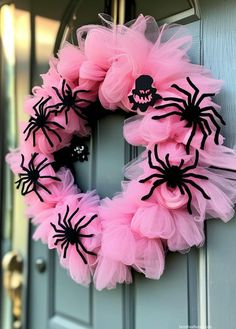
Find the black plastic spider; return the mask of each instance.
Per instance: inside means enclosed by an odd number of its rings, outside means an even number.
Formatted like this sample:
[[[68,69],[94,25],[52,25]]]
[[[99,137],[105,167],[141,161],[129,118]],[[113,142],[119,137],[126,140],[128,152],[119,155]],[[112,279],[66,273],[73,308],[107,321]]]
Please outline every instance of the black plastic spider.
[[[156,144],[154,150],[154,154],[156,161],[161,165],[154,165],[152,161],[152,153],[149,149],[148,154],[148,162],[151,169],[155,169],[157,172],[139,181],[140,183],[144,183],[154,178],[157,178],[153,183],[149,193],[141,198],[146,201],[153,193],[156,188],[162,184],[166,183],[168,187],[173,188],[178,188],[183,196],[186,192],[188,196],[188,200],[187,207],[189,213],[192,214],[191,206],[192,196],[191,192],[188,185],[190,185],[199,191],[200,191],[204,198],[209,200],[210,198],[200,186],[195,182],[191,179],[192,177],[198,179],[208,180],[208,177],[198,174],[190,171],[196,168],[198,163],[199,157],[199,153],[196,149],[195,159],[193,165],[187,166],[183,168],[184,162],[182,158],[179,165],[171,165],[169,161],[169,154],[166,154],[165,158],[165,162],[158,157],[157,145]]]
[[[23,196],[30,193],[34,191],[39,198],[41,202],[43,202],[43,198],[42,197],[39,193],[37,189],[39,187],[40,187],[46,191],[50,194],[51,194],[50,190],[42,184],[39,180],[49,178],[56,181],[60,181],[61,180],[57,177],[46,175],[40,176],[40,172],[51,164],[50,162],[46,163],[47,159],[48,158],[44,158],[39,164],[35,166],[34,162],[38,154],[39,153],[34,153],[31,158],[31,159],[28,164],[28,168],[26,167],[25,167],[24,163],[25,159],[23,154],[21,154],[22,159],[20,167],[23,169],[24,173],[20,173],[19,176],[21,178],[14,183],[17,184],[16,188],[19,189],[22,183],[21,192]]]
[[[49,108],[55,108],[55,106],[54,105],[50,106],[46,106],[47,103],[51,97],[49,97],[45,99],[42,97],[33,107],[35,114],[35,115],[30,117],[28,126],[26,128],[23,133],[27,135],[25,139],[26,142],[32,133],[33,137],[33,145],[35,148],[36,142],[36,135],[37,131],[42,130],[42,131],[46,138],[50,146],[53,147],[53,143],[48,135],[48,131],[52,133],[57,137],[60,142],[62,141],[61,137],[57,132],[56,130],[52,129],[52,126],[59,128],[64,129],[64,127],[58,123],[50,120],[49,118],[51,113],[55,111],[52,111],[54,110],[48,111]]]
[[[96,214],[91,217],[85,224],[81,225],[82,221],[87,217],[85,216],[81,217],[73,227],[71,222],[73,217],[78,213],[79,209],[78,207],[68,218],[69,212],[69,206],[67,205],[66,212],[62,221],[60,212],[58,215],[58,224],[61,228],[59,230],[54,223],[50,223],[56,233],[52,238],[56,238],[55,245],[58,245],[58,243],[61,243],[61,247],[63,251],[63,258],[66,258],[67,251],[70,244],[75,246],[76,250],[82,259],[85,264],[87,264],[87,261],[82,251],[87,254],[92,255],[96,255],[95,253],[86,249],[81,240],[81,238],[90,238],[94,236],[94,234],[85,234],[81,233],[81,230],[89,225],[97,216]],[[81,252],[80,247],[82,250]]]
[[[55,91],[57,95],[60,100],[59,103],[55,104],[55,107],[61,109],[58,111],[56,111],[56,114],[65,110],[65,114],[66,124],[68,124],[68,113],[72,108],[76,114],[77,115],[81,118],[87,120],[87,116],[81,112],[86,108],[79,106],[80,103],[85,103],[92,104],[93,102],[89,100],[80,98],[77,98],[77,97],[79,93],[87,93],[90,91],[86,90],[78,90],[74,92],[72,90],[69,85],[70,84],[67,84],[65,78],[62,83],[62,85],[61,94],[58,89],[59,88],[53,87],[52,87]]]
[[[201,105],[200,105],[204,98],[216,95],[212,93],[203,93],[198,99],[199,90],[190,79],[188,76],[186,79],[189,84],[194,90],[193,96],[189,91],[183,89],[177,85],[173,83],[172,87],[176,89],[183,94],[187,96],[187,100],[181,98],[173,97],[167,97],[162,100],[169,101],[173,101],[172,103],[168,103],[163,105],[156,106],[155,109],[161,109],[171,107],[176,107],[177,110],[163,115],[156,115],[151,118],[157,120],[168,117],[172,115],[176,115],[179,116],[181,121],[185,120],[187,123],[185,127],[192,128],[191,133],[186,145],[186,151],[188,155],[190,150],[190,145],[195,134],[198,128],[199,128],[203,136],[201,143],[201,149],[204,149],[206,139],[212,132],[212,130],[207,119],[209,118],[212,123],[216,128],[214,139],[215,143],[219,144],[220,127],[218,123],[215,118],[216,116],[222,124],[225,125],[225,123],[222,117],[216,110],[213,106],[208,106],[201,108]]]

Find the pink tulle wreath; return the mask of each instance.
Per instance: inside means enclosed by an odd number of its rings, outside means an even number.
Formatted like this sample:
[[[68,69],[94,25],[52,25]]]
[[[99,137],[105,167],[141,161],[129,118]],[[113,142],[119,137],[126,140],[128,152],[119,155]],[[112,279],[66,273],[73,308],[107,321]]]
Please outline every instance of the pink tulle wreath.
[[[79,28],[77,32],[78,46],[67,43],[59,51],[57,57],[50,60],[50,67],[47,73],[42,75],[43,86],[34,87],[32,94],[26,100],[24,108],[31,118],[20,126],[20,148],[7,154],[7,161],[14,174],[19,175],[15,185],[25,197],[27,215],[36,227],[33,239],[40,240],[58,252],[62,266],[67,268],[73,280],[87,286],[92,279],[97,289],[114,288],[117,283],[132,282],[131,268],[141,272],[148,278],[159,279],[163,272],[166,251],[187,251],[193,246],[201,246],[204,242],[204,220],[218,217],[227,223],[234,215],[233,207],[236,200],[236,152],[222,144],[221,125],[225,123],[220,113],[220,107],[211,99],[219,92],[222,82],[213,78],[208,70],[189,61],[188,54],[192,38],[182,26],[166,25],[159,27],[153,17],[140,15],[136,20],[126,25],[114,25],[100,15],[104,25],[90,25]],[[87,161],[88,150],[82,140],[91,134],[89,121],[96,116],[96,109],[92,105],[97,99],[106,110],[114,111],[119,108],[134,114],[124,122],[124,138],[132,145],[145,147],[145,151],[125,167],[124,175],[127,179],[122,184],[122,191],[113,197],[101,200],[95,191],[81,192],[74,181],[71,166],[74,160]]]

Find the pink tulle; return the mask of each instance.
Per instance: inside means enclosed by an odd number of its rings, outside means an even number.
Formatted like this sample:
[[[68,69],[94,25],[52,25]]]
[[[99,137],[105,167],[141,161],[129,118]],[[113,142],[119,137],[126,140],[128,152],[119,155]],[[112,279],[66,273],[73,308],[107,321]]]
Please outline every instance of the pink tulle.
[[[43,218],[36,218],[35,221],[40,222],[34,234],[34,239],[41,239],[43,243],[48,243],[49,248],[52,249],[56,248],[60,256],[60,261],[63,267],[67,268],[72,278],[77,282],[84,285],[88,285],[91,280],[91,275],[94,271],[96,260],[96,254],[100,248],[101,232],[100,218],[93,216],[99,213],[98,212],[99,197],[93,192],[91,192],[86,194],[68,195],[62,204],[59,204],[54,208],[44,211]],[[68,244],[67,252],[65,258],[65,246],[58,236],[58,230],[62,230],[62,226],[59,225],[58,218],[58,213],[63,217],[67,211],[67,207],[69,207],[69,216],[78,209],[76,215],[71,219],[67,217],[66,220],[62,220],[64,225],[70,223],[73,228],[84,215],[84,218],[81,223],[81,231],[84,237],[81,238],[78,248],[84,257],[81,256],[77,249],[76,244]],[[86,227],[85,225],[94,217],[94,218]],[[59,239],[59,243],[57,243],[57,239]],[[88,253],[93,253],[93,255]]]

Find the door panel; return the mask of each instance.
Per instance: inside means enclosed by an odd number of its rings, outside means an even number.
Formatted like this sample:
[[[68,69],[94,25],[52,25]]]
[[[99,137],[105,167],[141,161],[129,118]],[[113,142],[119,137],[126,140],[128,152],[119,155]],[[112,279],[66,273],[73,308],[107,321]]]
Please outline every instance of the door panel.
[[[217,312],[221,306],[221,293],[225,296],[230,304],[231,298],[236,305],[234,290],[232,295],[228,285],[228,289],[224,290],[225,278],[218,275],[217,268],[223,273],[228,261],[222,262],[223,255],[230,252],[233,260],[233,252],[235,245],[230,226],[236,223],[230,223],[224,230],[224,234],[229,237],[228,242],[224,243],[222,236],[222,224],[213,222],[208,225],[209,230],[207,246],[199,250],[193,249],[187,254],[171,253],[167,255],[165,273],[159,281],[149,280],[138,274],[134,273],[134,283],[130,286],[119,286],[116,290],[98,292],[93,287],[85,288],[74,283],[69,277],[66,271],[60,267],[57,255],[38,242],[30,242],[30,259],[29,329],[82,329],[86,328],[101,329],[160,329],[181,328],[200,325],[204,328],[213,323],[216,329],[219,322],[219,328],[223,328],[222,312]],[[101,197],[111,197],[116,192],[121,190],[120,183],[123,178],[122,167],[138,153],[137,149],[127,145],[122,136],[122,129],[125,115],[120,113],[108,113],[96,123],[91,137],[87,142],[90,154],[87,162],[75,164],[76,181],[83,191],[96,188]],[[197,63],[201,62],[202,52],[201,27],[205,22],[196,21],[187,25],[193,36],[193,46],[190,52],[190,56],[193,62]],[[99,10],[95,8],[89,12],[90,20],[85,14],[89,6],[82,6],[77,19],[84,24],[88,22],[93,23],[93,19]],[[209,33],[205,40],[204,49],[208,47],[213,34],[217,35],[212,21],[206,24]],[[38,257],[45,259],[47,267],[45,272],[39,273],[36,269],[34,263]],[[213,47],[210,53],[208,48],[209,55],[203,58],[208,67],[212,67],[212,58],[217,51]],[[213,70],[222,74],[218,68],[219,60],[213,63]],[[205,1],[206,15],[210,14],[210,10]],[[234,328],[232,320],[227,328]],[[231,135],[235,135],[231,124]],[[233,275],[228,278],[233,282]],[[220,49],[224,48],[221,43]]]

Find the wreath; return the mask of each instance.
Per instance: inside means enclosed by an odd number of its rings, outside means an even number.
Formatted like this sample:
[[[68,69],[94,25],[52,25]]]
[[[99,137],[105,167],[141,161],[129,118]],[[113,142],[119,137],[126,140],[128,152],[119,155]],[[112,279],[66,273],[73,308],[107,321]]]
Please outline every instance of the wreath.
[[[136,20],[126,25],[113,25],[106,16],[100,15],[104,25],[90,25],[79,28],[77,32],[78,46],[67,42],[51,60],[48,72],[42,75],[43,84],[33,88],[32,93],[25,101],[24,109],[30,116],[29,121],[22,123],[20,134],[20,148],[7,154],[7,160],[13,172],[19,176],[15,185],[24,197],[27,207],[27,215],[37,227],[33,238],[47,244],[49,249],[57,249],[62,267],[67,268],[72,279],[86,286],[93,280],[97,289],[114,288],[117,283],[132,282],[131,269],[141,272],[148,278],[159,279],[163,272],[166,251],[187,251],[193,246],[201,246],[204,242],[204,220],[210,218],[219,218],[226,222],[234,216],[233,206],[236,201],[236,152],[222,144],[221,125],[226,125],[220,113],[220,107],[212,99],[220,90],[222,82],[213,78],[207,69],[190,62],[187,53],[191,45],[191,37],[183,26],[167,25],[159,27],[153,17],[140,15]],[[126,179],[122,184],[122,190],[111,199],[105,198],[101,200],[95,191],[82,192],[75,182],[73,172],[73,161],[87,161],[89,155],[88,148],[83,140],[91,134],[91,123],[97,116],[97,107],[92,105],[98,101],[108,111],[120,109],[133,114],[124,123],[124,137],[130,145],[146,147],[144,151],[123,169]]]

